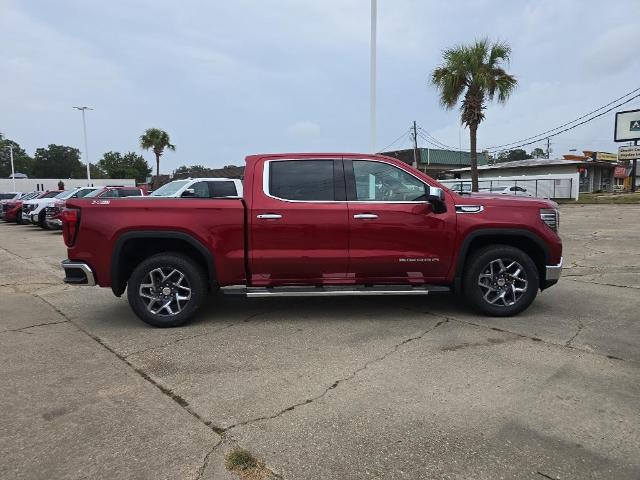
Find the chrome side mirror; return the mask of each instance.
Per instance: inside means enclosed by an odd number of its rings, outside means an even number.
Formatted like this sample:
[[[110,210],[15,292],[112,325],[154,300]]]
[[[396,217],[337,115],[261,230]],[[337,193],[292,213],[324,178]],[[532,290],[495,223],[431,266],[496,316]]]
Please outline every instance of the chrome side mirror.
[[[427,196],[427,201],[431,204],[433,212],[437,214],[444,213],[447,211],[445,200],[444,202],[445,196],[443,189],[435,187],[429,187],[429,192]]]
[[[186,197],[195,197],[195,190],[192,188],[186,188],[181,195],[181,197],[185,198]]]

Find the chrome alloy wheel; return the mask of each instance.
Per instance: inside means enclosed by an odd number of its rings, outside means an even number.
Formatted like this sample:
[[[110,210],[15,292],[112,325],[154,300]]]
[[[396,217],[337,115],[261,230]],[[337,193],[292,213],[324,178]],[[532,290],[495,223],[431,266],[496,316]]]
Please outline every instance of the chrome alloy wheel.
[[[168,267],[161,267],[152,270],[148,273],[139,288],[139,295],[145,304],[148,311],[154,315],[171,316],[179,314],[187,304],[191,297],[191,289],[189,283],[182,272],[174,268]]]
[[[517,303],[527,289],[528,282],[526,276],[524,268],[518,262],[508,259],[500,259],[490,261],[482,270],[478,278],[478,284],[483,294],[483,299],[491,305],[502,306],[511,306]]]

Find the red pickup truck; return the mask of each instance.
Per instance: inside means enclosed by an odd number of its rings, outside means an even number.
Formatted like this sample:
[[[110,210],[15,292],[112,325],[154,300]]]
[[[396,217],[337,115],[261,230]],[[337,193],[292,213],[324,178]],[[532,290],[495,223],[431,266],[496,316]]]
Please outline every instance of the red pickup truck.
[[[159,198],[69,199],[63,214],[63,231],[69,259],[62,262],[67,284],[109,286],[117,297],[127,291],[129,305],[140,318],[151,325],[165,327],[181,325],[195,315],[209,291],[241,292],[251,297],[360,295],[421,295],[450,290],[463,296],[474,308],[488,315],[512,316],[528,307],[540,291],[558,282],[562,266],[562,244],[558,235],[559,217],[556,203],[542,199],[474,194],[460,195],[447,189],[428,176],[395,159],[377,155],[351,154],[281,154],[247,156],[243,198]]]

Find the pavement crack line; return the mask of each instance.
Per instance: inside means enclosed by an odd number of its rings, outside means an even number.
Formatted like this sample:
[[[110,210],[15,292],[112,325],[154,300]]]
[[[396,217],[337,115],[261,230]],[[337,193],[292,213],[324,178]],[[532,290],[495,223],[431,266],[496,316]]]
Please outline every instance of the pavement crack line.
[[[371,366],[384,360],[398,351],[400,347],[414,341],[421,339],[442,325],[449,322],[449,318],[445,318],[439,321],[433,326],[425,330],[417,336],[407,338],[396,344],[384,354],[366,362],[363,366],[355,370],[348,375],[337,380],[327,387],[319,394],[285,408],[272,415],[259,417],[236,423],[223,429],[222,432],[227,432],[235,428],[262,421],[270,420],[281,416],[299,407],[310,404],[320,399],[343,383],[347,382],[355,378],[358,374]]]
[[[613,287],[621,288],[625,288],[637,290],[640,289],[640,287],[632,286],[628,285],[614,284],[604,282],[590,281],[581,280],[577,279],[577,275],[574,275],[567,279],[575,282],[591,284],[598,285]]]
[[[237,325],[248,322],[254,318],[270,312],[259,312],[249,316],[238,322],[229,323],[223,327],[215,330],[201,333],[185,337],[178,338],[160,345],[150,347],[143,349],[124,355],[124,358],[127,358],[151,351],[168,347],[188,340],[205,336],[218,333],[222,331]]]
[[[196,480],[200,480],[204,474],[209,463],[211,455],[222,445],[225,440],[232,443],[237,444],[237,442],[228,431],[230,428],[222,429],[215,426],[209,421],[207,421],[191,408],[187,401],[168,388],[156,381],[145,372],[128,361],[126,357],[122,355],[106,344],[98,337],[94,335],[76,323],[64,312],[51,302],[35,293],[32,295],[44,302],[66,320],[56,323],[68,323],[74,326],[78,330],[88,336],[102,347],[114,355],[141,377],[159,390],[163,394],[171,399],[181,408],[214,433],[220,437],[218,440],[205,456],[201,465],[197,471]],[[237,324],[246,322],[255,317],[266,312],[259,312],[246,318]],[[274,472],[274,478],[280,479],[284,477]]]
[[[572,343],[585,327],[585,326],[582,322],[578,322],[578,327],[576,331],[572,336],[565,344],[566,347],[572,347]]]
[[[0,335],[1,333],[12,332],[23,332],[26,330],[33,328],[50,325],[54,325],[66,323],[70,323],[69,322],[68,318],[64,320],[51,322],[47,322],[28,326],[15,329],[9,329],[1,331],[0,330]],[[65,318],[67,317],[62,317]]]

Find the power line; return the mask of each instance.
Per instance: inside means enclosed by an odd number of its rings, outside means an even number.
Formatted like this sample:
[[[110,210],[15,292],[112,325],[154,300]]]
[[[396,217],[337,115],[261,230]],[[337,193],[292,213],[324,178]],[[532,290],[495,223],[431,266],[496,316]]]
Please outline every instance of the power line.
[[[386,151],[392,146],[409,134],[410,130],[407,130],[404,132],[396,139],[388,145],[380,150],[376,153],[380,153]]]
[[[542,141],[574,129],[578,127],[596,119],[615,109],[632,101],[637,98],[640,98],[640,94],[639,94],[621,103],[617,104],[610,108],[600,113],[581,122],[571,126],[564,129],[541,138],[537,138],[534,140],[529,142],[514,146],[510,146],[508,150],[511,150],[538,143]],[[492,150],[493,153],[499,150]],[[528,138],[534,138],[533,136]],[[505,145],[511,145],[510,143]],[[502,149],[503,151],[507,149]]]
[[[595,113],[637,92],[640,91],[640,87],[633,90],[610,102],[609,103],[598,108],[571,121],[541,133],[525,138],[501,145],[486,148],[486,150],[494,151],[502,149],[505,147],[510,147],[509,149],[519,148],[517,147],[512,147],[512,145],[534,139],[535,137],[539,141],[543,140],[548,136],[553,136],[558,134],[548,135],[557,130],[561,129],[590,116]],[[623,105],[638,97],[637,95],[617,106]],[[532,143],[527,143],[519,146],[528,145]],[[577,125],[581,125],[587,122],[583,122]],[[592,118],[597,118],[599,115]]]

